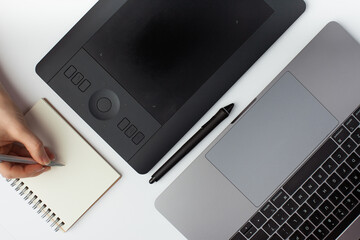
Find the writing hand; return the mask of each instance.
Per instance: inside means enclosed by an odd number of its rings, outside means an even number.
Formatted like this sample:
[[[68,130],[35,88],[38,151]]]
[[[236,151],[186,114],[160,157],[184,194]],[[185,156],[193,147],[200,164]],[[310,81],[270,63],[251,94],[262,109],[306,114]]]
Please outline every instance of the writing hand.
[[[35,134],[30,131],[25,122],[23,115],[15,105],[1,85],[0,86],[0,154],[14,155],[33,158],[38,164],[30,165],[5,162],[0,163],[0,173],[3,177],[11,179],[12,178],[21,178],[38,176],[40,174],[51,169],[49,167],[43,165],[50,163],[50,160],[55,158],[54,154],[49,149],[44,147],[42,142]]]

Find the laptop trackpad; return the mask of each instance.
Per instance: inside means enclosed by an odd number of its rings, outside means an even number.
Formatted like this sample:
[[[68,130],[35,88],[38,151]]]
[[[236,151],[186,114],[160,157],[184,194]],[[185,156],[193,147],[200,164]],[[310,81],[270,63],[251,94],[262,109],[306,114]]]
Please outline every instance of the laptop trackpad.
[[[315,148],[337,125],[338,121],[331,115],[291,73],[287,72],[283,76],[236,124],[206,155],[207,159],[245,195],[255,206],[259,206]]]

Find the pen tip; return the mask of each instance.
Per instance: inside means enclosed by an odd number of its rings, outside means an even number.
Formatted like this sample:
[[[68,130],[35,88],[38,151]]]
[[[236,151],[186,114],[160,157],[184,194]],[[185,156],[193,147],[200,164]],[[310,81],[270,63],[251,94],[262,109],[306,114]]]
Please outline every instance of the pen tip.
[[[56,166],[66,166],[64,164],[55,162],[51,162],[48,164],[44,166],[51,166],[49,167]]]
[[[228,111],[226,112],[230,113],[234,106],[234,103],[229,104],[228,106],[224,107],[225,111]]]
[[[149,181],[150,184],[153,184],[155,181],[154,177],[153,179],[152,177]]]

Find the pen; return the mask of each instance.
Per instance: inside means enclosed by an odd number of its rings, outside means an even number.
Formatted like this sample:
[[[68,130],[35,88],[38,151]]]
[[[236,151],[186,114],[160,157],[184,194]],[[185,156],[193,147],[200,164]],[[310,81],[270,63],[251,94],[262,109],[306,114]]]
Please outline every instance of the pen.
[[[38,164],[36,161],[30,158],[24,157],[14,156],[10,155],[6,155],[0,154],[0,163],[3,162],[21,163],[24,164]],[[45,166],[51,166],[49,167],[56,166],[64,166],[63,164],[52,161],[47,165]]]
[[[229,115],[234,106],[233,102],[232,104],[222,108],[204,125],[195,134],[163,165],[153,174],[149,182],[151,184],[157,181],[164,175],[184,157],[188,153],[204,138],[218,125],[225,119],[229,116]]]

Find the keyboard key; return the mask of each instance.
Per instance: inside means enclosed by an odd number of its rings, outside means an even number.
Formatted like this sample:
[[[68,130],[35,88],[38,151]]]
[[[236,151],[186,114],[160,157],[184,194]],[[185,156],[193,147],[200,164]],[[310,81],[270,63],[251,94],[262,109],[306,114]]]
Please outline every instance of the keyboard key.
[[[279,227],[279,225],[275,223],[271,218],[268,222],[267,221],[263,227],[264,230],[270,235],[272,235]]]
[[[261,240],[268,239],[269,236],[261,229],[250,239],[253,240]]]
[[[324,200],[326,201],[319,207],[319,210],[326,216],[328,216],[334,209],[335,208],[332,203],[331,204],[328,200]]]
[[[352,132],[359,126],[359,122],[357,121],[355,117],[351,116],[344,122],[345,127],[351,132]]]
[[[350,226],[351,223],[358,218],[360,209],[360,205],[358,205],[351,211],[350,211],[348,215],[342,220],[340,222],[331,232],[327,237],[327,239],[337,239],[340,234],[344,231],[345,231],[348,226]],[[359,236],[357,235],[354,235],[358,237],[353,237],[344,238],[347,240],[354,240],[359,238]],[[354,231],[358,234],[359,232],[359,228],[357,228],[357,231]]]
[[[360,157],[360,145],[355,151]]]
[[[333,173],[326,182],[334,189],[340,184],[342,180],[341,179],[336,173]]]
[[[353,195],[349,195],[343,202],[344,205],[350,210],[351,210],[357,205],[358,201]]]
[[[251,223],[257,227],[258,228],[259,228],[266,222],[266,218],[259,212],[257,212],[250,221],[251,221]]]
[[[360,162],[360,157],[358,156],[356,156],[358,155],[354,153],[352,154],[346,159],[346,163],[352,168],[355,169],[357,167]]]
[[[276,211],[276,209],[272,203],[268,202],[263,206],[263,209],[262,207],[261,211],[267,218],[270,218]]]
[[[313,224],[308,221],[307,221],[303,224],[302,224],[300,228],[299,228],[302,233],[306,236],[310,235],[311,233],[315,228]]]
[[[271,202],[278,208],[284,203],[288,200],[289,197],[282,189],[280,190],[272,197]]]
[[[318,185],[316,184],[314,180],[310,179],[303,185],[304,190],[309,194],[311,194],[317,189]]]
[[[323,169],[320,168],[320,169],[315,172],[312,177],[313,177],[314,180],[319,184],[323,183],[328,176]]]
[[[347,156],[345,152],[341,149],[339,147],[339,150],[338,148],[332,156],[333,161],[334,160],[339,164],[340,164],[345,160]]]
[[[339,190],[343,193],[343,195],[347,196],[354,188],[354,186],[347,180],[346,180],[339,186]]]
[[[359,126],[359,122],[354,116],[350,116],[344,123],[344,125],[348,130],[352,132]]]
[[[357,198],[358,199],[360,200],[360,185],[358,186],[354,189],[353,193]]]
[[[307,203],[314,209],[316,209],[323,201],[319,195],[315,193],[308,199]]]
[[[337,164],[330,158],[323,164],[322,168],[329,174],[330,174],[337,168]]]
[[[310,221],[316,226],[320,225],[320,224],[325,218],[317,209],[309,218]]]
[[[324,221],[324,225],[330,230],[333,230],[339,222],[336,217],[335,217],[332,215],[331,215]]]
[[[238,232],[229,240],[245,240],[247,239],[243,236],[242,236],[240,232]]]
[[[341,145],[344,150],[349,154],[357,147],[357,144],[350,138],[349,138]]]
[[[253,225],[244,235],[248,238],[252,237],[255,233],[256,231],[256,229]]]
[[[332,190],[328,184],[325,183],[321,185],[317,191],[318,194],[324,199],[325,199],[329,196],[332,191]]]
[[[344,196],[337,190],[335,190],[334,193],[333,193],[329,196],[329,200],[336,206],[341,203],[341,202],[344,198]]]
[[[293,231],[286,223],[276,232],[284,239],[288,239],[288,238],[293,232]]]
[[[268,240],[282,240],[282,239],[279,235],[275,234]]]
[[[306,180],[312,175],[314,171],[326,161],[331,153],[336,150],[337,146],[337,144],[330,137],[316,152],[290,179],[283,187],[286,192],[291,195],[295,193]]]
[[[306,219],[313,211],[310,206],[305,203],[299,208],[300,209],[296,212],[304,219]]]
[[[290,199],[284,204],[283,209],[290,215],[292,215],[298,208],[299,207],[297,203],[291,199]]]
[[[342,126],[333,134],[333,138],[337,143],[337,144],[341,145],[350,134],[350,132],[343,126]]]
[[[253,225],[249,222],[247,223],[241,228],[240,232],[245,235],[247,233],[249,229],[253,228]]]
[[[281,225],[290,217],[281,209],[279,209],[275,214],[273,217],[274,220],[280,225]]]
[[[293,240],[305,240],[305,236],[299,231],[297,231],[288,239]]]
[[[297,214],[296,213],[292,216],[291,216],[287,222],[290,226],[294,229],[298,228],[303,221],[301,217]]]
[[[360,122],[360,108],[359,108],[356,110],[355,111],[353,114]]]
[[[351,136],[352,139],[358,144],[360,144],[360,128],[358,128]]]
[[[308,237],[307,238],[306,240],[319,240],[313,235],[311,235]]]
[[[300,189],[294,194],[293,199],[300,205],[305,202],[309,195],[302,189]]]
[[[320,226],[314,231],[314,235],[317,237],[318,237],[319,240],[321,240],[325,239],[325,238],[329,233],[329,231],[325,228],[326,227],[322,225]]]
[[[342,205],[339,206],[339,207],[335,209],[334,214],[339,220],[341,220],[350,212]]]
[[[346,178],[351,172],[352,171],[350,167],[345,163],[341,164],[343,165],[340,165],[336,171],[342,178]]]
[[[354,171],[354,172],[350,174],[348,178],[355,186],[359,184],[360,180],[360,172],[357,170]]]

